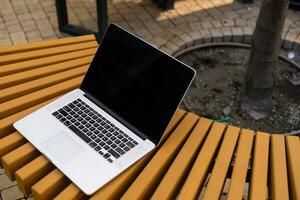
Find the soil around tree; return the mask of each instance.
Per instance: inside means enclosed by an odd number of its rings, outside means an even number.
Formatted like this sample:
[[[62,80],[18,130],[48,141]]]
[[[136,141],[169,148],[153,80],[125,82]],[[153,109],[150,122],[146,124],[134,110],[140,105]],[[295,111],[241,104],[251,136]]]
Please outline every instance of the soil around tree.
[[[194,113],[221,122],[245,128],[273,133],[289,133],[300,130],[300,86],[294,85],[288,80],[294,75],[300,73],[296,67],[289,63],[280,59],[276,70],[276,75],[277,79],[272,98],[273,106],[271,112],[263,119],[256,120],[240,108],[240,98],[242,87],[244,81],[249,53],[249,49],[232,47],[213,47],[209,48],[204,48],[196,49],[182,55],[178,56],[178,59],[191,66],[198,72],[190,88],[185,97],[182,107],[189,110]]]

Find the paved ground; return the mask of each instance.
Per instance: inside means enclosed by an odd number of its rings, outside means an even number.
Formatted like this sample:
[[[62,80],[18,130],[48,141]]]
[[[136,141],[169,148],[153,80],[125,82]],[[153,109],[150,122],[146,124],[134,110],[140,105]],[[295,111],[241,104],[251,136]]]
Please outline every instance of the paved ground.
[[[128,29],[153,44],[159,47],[169,53],[173,53],[188,46],[203,42],[232,41],[249,43],[252,34],[259,9],[260,0],[256,0],[254,5],[245,5],[239,1],[227,0],[176,0],[175,9],[163,12],[150,0],[108,0],[109,21],[116,23]],[[19,44],[69,36],[59,32],[57,26],[57,20],[54,0],[0,0],[0,46]],[[93,30],[97,30],[95,0],[69,0],[69,18],[72,24],[80,25]],[[286,48],[296,47],[295,43],[300,43],[300,12],[289,11],[284,31],[283,36],[287,41],[283,43]],[[24,199],[23,195],[18,190],[15,182],[10,182],[6,176],[0,170],[0,183],[1,199]],[[297,51],[300,52],[300,48],[298,47]]]

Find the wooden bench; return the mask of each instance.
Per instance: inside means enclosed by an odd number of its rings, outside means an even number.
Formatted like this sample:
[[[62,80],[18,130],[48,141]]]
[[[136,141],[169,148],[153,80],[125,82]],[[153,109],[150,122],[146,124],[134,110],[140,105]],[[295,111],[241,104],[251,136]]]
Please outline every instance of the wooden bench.
[[[224,191],[228,193],[228,199],[241,199],[248,184],[250,185],[247,194],[253,200],[269,198],[282,200],[287,199],[300,199],[300,144],[299,137],[293,136],[273,135],[261,132],[254,133],[253,131],[218,123],[178,109],[170,125],[164,135],[161,145],[90,197],[86,196],[13,128],[12,123],[57,98],[67,92],[79,86],[98,46],[94,36],[79,36],[81,37],[66,38],[24,45],[5,47],[0,48],[0,155],[5,172],[11,180],[17,180],[20,190],[26,195],[33,194],[34,199],[54,199],[58,200],[77,199],[139,199],[183,199],[197,199],[200,194],[203,199],[219,199]]]

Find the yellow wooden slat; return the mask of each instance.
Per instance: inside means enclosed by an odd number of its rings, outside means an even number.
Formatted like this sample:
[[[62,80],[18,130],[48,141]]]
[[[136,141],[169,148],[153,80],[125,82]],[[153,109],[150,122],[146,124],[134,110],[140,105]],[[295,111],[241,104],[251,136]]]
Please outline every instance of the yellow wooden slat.
[[[51,75],[68,70],[83,66],[89,65],[93,57],[89,56],[88,57],[80,58],[65,62],[47,66],[46,67],[34,69],[18,73],[13,74],[6,76],[0,78],[0,89],[6,88],[12,86],[14,86],[18,84],[23,83],[27,81],[31,81],[38,78],[45,77]]]
[[[33,198],[36,200],[43,200],[52,199],[67,186],[70,184],[69,178],[68,180],[66,176],[64,176],[57,168],[47,175],[42,179],[32,186],[32,190]]]
[[[76,200],[87,199],[87,197],[75,184],[71,183],[60,193],[52,200]]]
[[[15,132],[1,139],[0,140],[0,158],[6,154],[22,145],[26,142],[25,138],[17,132]],[[1,168],[2,167],[2,163],[0,163]]]
[[[184,179],[187,171],[190,167],[205,137],[212,122],[209,119],[201,118],[197,124],[192,132],[169,169],[156,190],[151,199],[173,199],[177,192],[180,185]]]
[[[31,60],[48,56],[57,55],[65,53],[73,52],[81,50],[94,48],[98,47],[98,45],[96,41],[91,41],[93,42],[90,42],[75,44],[50,48],[25,52],[0,56],[0,65],[9,64],[17,62],[19,62],[27,60]]]
[[[220,197],[226,177],[236,145],[240,130],[240,128],[231,126],[228,126],[225,135],[224,133],[224,138],[214,166],[203,198],[205,200],[216,200]]]
[[[288,180],[287,174],[286,159],[285,144],[285,140],[283,135],[277,135],[273,134],[271,137],[271,144],[270,153],[271,159],[270,166],[271,172],[270,176],[271,188],[271,198],[272,200],[276,200],[289,199]]]
[[[15,171],[22,167],[35,158],[39,155],[39,152],[29,143],[27,143],[14,150],[2,157],[2,162],[5,172],[11,180],[15,180]]]
[[[93,35],[84,35],[86,36],[72,37],[64,38],[51,40],[45,41],[35,42],[30,44],[18,45],[10,46],[0,47],[0,55],[11,54],[13,54],[26,51],[30,51],[40,49],[48,48],[73,44],[82,43],[86,42],[95,41],[95,36]]]
[[[1,138],[16,130],[13,127],[13,123],[25,116],[51,102],[58,98],[59,97],[56,97],[51,99],[35,105],[22,111],[9,116],[3,119],[1,119],[0,128],[0,138]]]
[[[183,120],[166,141],[156,153],[147,165],[124,194],[121,199],[125,200],[126,199],[130,200],[135,199],[144,199],[149,197],[155,188],[161,178],[170,165],[173,159],[181,146],[182,146],[196,122],[197,122],[198,118],[195,114],[188,113]]]
[[[149,153],[144,157],[136,163],[130,167],[117,177],[111,181],[103,187],[92,196],[91,200],[113,199],[120,199],[121,196],[126,190],[139,173],[149,160],[159,148],[161,146],[159,146]],[[185,115],[185,111],[178,109],[175,114],[170,123],[170,124],[165,132],[161,143],[159,144],[163,145],[165,140],[171,134],[174,129],[175,131],[177,127],[181,122],[182,124],[182,120]]]
[[[244,188],[246,183],[246,179],[248,168],[252,147],[254,135],[254,132],[250,130],[242,129],[241,133],[238,146],[232,174],[228,193],[228,200],[238,200],[242,199]]]
[[[300,198],[300,158],[299,154],[300,150],[300,144],[299,137],[295,136],[286,136],[286,146],[287,156],[288,168],[289,186],[291,194],[291,198],[294,200],[299,200]]]
[[[31,186],[33,185],[39,180],[50,172],[54,167],[45,157],[41,155],[24,166],[18,170],[17,170],[15,174],[18,185],[20,189],[26,197],[27,196],[31,194]]]
[[[14,99],[31,92],[45,88],[58,83],[63,82],[76,77],[81,76],[85,74],[88,68],[88,64],[84,66],[65,71],[51,75],[31,81],[17,85],[4,89],[0,90],[0,103]]]
[[[250,200],[265,199],[267,194],[267,179],[268,173],[269,151],[269,134],[261,132],[257,132],[255,138],[254,152],[251,170],[251,180],[250,185],[249,198]]]
[[[201,149],[186,180],[177,197],[177,199],[185,200],[188,199],[193,199],[198,198],[200,192],[205,180],[206,180],[211,163],[217,151],[217,149],[222,138],[224,130],[225,130],[225,125],[220,123],[214,123],[206,139],[204,144]]]
[[[92,56],[94,55],[97,49],[98,48],[92,48],[90,49],[82,50],[74,52],[66,53],[58,55],[39,58],[37,59],[26,61],[5,65],[0,66],[0,77],[15,73],[18,73],[23,71],[30,70],[56,64],[68,61],[85,57]]]
[[[23,96],[7,102],[1,104],[0,107],[0,119],[25,109],[29,107],[39,103],[55,97],[56,96],[63,94],[69,91],[79,87],[83,79],[83,75],[69,80],[62,83],[57,84],[43,89]]]

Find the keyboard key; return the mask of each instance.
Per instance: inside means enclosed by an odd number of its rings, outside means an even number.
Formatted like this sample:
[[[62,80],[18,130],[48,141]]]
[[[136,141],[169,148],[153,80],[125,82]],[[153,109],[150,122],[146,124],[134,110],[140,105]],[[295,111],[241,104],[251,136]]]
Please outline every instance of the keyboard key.
[[[59,112],[56,111],[51,114],[55,116],[59,115]]]
[[[110,140],[109,139],[106,143],[109,145],[111,145],[113,142]]]
[[[99,117],[96,115],[95,115],[91,118],[95,120]]]
[[[128,141],[125,137],[124,139],[123,137],[122,142],[126,143]]]
[[[97,122],[96,124],[95,122],[94,127],[99,127],[100,126]]]
[[[131,141],[133,141],[133,139],[131,137],[127,138]]]
[[[68,104],[69,107],[73,109],[74,107],[75,109],[75,105],[72,103]]]
[[[109,139],[107,137],[103,137],[102,139],[103,141],[107,141]]]
[[[91,136],[93,133],[89,131],[86,133],[86,135]]]
[[[79,129],[83,129],[86,128],[82,125],[78,126]]]
[[[98,153],[101,155],[104,155],[103,151],[100,150]]]
[[[87,121],[84,120],[80,122],[84,125],[87,124]]]
[[[87,116],[84,112],[81,116],[84,118]]]
[[[92,126],[89,124],[84,125],[88,128]]]
[[[80,109],[77,113],[81,116],[83,113]]]
[[[92,139],[96,139],[97,138],[96,135],[92,135],[91,137]]]
[[[101,150],[102,148],[100,146],[96,146],[94,149],[97,151]]]
[[[79,108],[75,107],[72,109],[75,111],[79,111]]]
[[[96,129],[94,127],[90,127],[90,130],[93,131]]]
[[[76,121],[73,117],[70,121],[73,123],[76,122]]]
[[[110,147],[107,145],[103,147],[105,150],[108,150]]]
[[[124,137],[126,138],[130,137],[126,134],[124,134]]]
[[[76,119],[80,117],[77,113],[76,115],[75,113],[74,118],[76,118]]]
[[[115,139],[116,141],[116,137],[114,136],[113,135],[110,139],[114,141]]]
[[[133,139],[133,144],[137,145],[138,143],[134,140]]]
[[[97,135],[100,133],[98,130],[94,130],[93,133]]]
[[[135,145],[129,141],[125,144],[131,148],[133,148]]]
[[[85,133],[88,132],[88,129],[84,128],[82,131]]]
[[[120,134],[116,131],[114,131],[113,134],[114,135],[116,136]]]
[[[84,119],[80,117],[76,120],[81,121]]]
[[[131,149],[127,146],[126,145],[123,149],[127,152]]]
[[[105,129],[104,128],[101,132],[105,134],[105,133],[109,132]]]
[[[57,110],[60,111],[58,112],[64,116],[67,116],[68,114],[65,110],[61,109]]]
[[[108,132],[106,135],[107,137],[111,137],[112,135],[112,134]]]
[[[107,160],[111,163],[114,161],[110,158],[107,158]]]
[[[88,121],[92,119],[89,117],[84,118]]]
[[[102,140],[98,138],[94,140],[96,141],[94,142],[100,143],[101,141]]]
[[[92,141],[93,142],[91,142],[88,144],[92,147],[94,147],[98,145],[96,143]]]
[[[77,120],[74,124],[74,125],[79,126],[80,124]]]
[[[102,156],[105,158],[109,158],[111,155],[108,153],[107,153]]]
[[[69,128],[77,135],[86,142],[88,143],[92,140],[88,137],[82,132],[73,125],[69,126]]]
[[[117,145],[113,143],[114,144],[111,144],[112,149],[113,148],[116,148],[117,146]]]
[[[69,126],[71,125],[71,122],[67,121],[66,122],[65,120],[64,125]]]
[[[109,132],[113,132],[114,130],[114,128],[110,128],[109,131]]]
[[[96,122],[93,120],[88,121],[92,124],[94,124]]]
[[[119,147],[118,146],[115,150],[118,152],[116,153],[120,153],[118,154],[123,155],[125,152]]]
[[[107,144],[106,143],[102,141],[102,143],[101,141],[99,145],[103,147]]]
[[[62,122],[64,122],[68,119],[64,118],[60,118],[61,123]]]
[[[124,143],[120,143],[119,146],[123,148],[124,146],[125,148],[125,144]]]
[[[73,116],[74,114],[75,116],[75,112],[73,111],[72,110],[69,114]]]
[[[71,110],[68,106],[64,106],[63,109],[68,112],[72,111]]]
[[[118,135],[117,137],[118,139],[122,139],[123,137],[123,135]]]
[[[66,116],[66,118],[69,120],[73,118],[69,115]]]
[[[110,128],[110,124],[109,126],[108,124],[104,126],[107,130],[108,129]]]
[[[96,119],[96,120],[99,124],[102,120],[100,119]]]
[[[103,131],[103,127],[101,126],[97,128],[97,129],[101,131],[102,129]]]
[[[112,149],[109,149],[108,152],[113,156],[116,158],[119,158],[120,156],[117,152]]]
[[[119,144],[121,141],[117,139],[115,142],[117,144]]]

